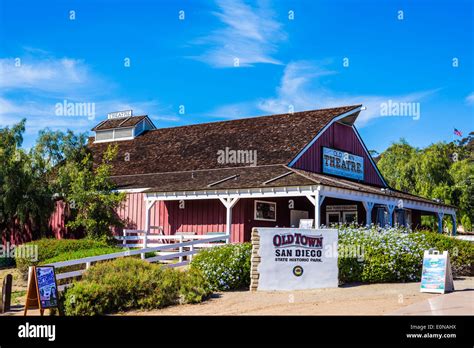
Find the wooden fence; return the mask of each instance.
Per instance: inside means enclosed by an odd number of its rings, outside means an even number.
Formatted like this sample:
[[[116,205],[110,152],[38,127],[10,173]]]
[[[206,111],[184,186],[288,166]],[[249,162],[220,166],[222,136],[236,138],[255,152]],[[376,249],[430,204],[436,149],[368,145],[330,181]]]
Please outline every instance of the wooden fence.
[[[142,259],[148,262],[157,262],[164,263],[164,267],[178,267],[188,265],[194,255],[204,248],[219,246],[229,238],[229,235],[222,234],[217,236],[199,236],[195,235],[185,236],[158,236],[161,238],[152,238],[171,242],[143,247],[143,238],[141,236],[142,243],[134,244],[118,244],[121,246],[134,248],[139,247],[139,249],[132,249],[120,252],[103,255],[87,257],[81,259],[65,261],[48,264],[49,266],[53,266],[57,269],[56,274],[56,278],[60,284],[57,289],[61,291],[71,284],[72,280],[81,276],[93,263],[103,261],[124,257],[140,255]],[[61,268],[81,265],[81,269],[71,271],[61,272]],[[141,240],[139,239],[129,239],[133,236],[116,237],[126,242],[130,240]],[[155,255],[150,256],[151,252]]]

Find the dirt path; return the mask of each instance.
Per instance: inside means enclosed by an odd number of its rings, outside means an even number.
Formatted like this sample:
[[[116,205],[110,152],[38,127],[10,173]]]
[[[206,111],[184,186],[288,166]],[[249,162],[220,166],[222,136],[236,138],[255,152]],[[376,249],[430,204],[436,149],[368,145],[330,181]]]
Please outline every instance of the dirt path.
[[[419,292],[420,283],[393,283],[387,284],[356,285],[341,287],[334,289],[324,289],[305,291],[283,292],[251,292],[247,291],[219,293],[209,300],[199,304],[175,306],[153,311],[134,311],[121,314],[130,315],[381,315],[390,313],[398,309],[429,298],[442,295],[423,293]],[[455,281],[455,290],[474,289],[474,277],[467,277]]]

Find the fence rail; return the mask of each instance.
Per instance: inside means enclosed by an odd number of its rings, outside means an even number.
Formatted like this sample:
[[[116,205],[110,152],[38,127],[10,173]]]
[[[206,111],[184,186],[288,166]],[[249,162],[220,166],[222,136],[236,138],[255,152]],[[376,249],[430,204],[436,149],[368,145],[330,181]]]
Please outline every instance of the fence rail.
[[[53,266],[57,269],[70,266],[85,265],[83,269],[60,273],[56,273],[56,279],[61,280],[66,283],[58,286],[58,291],[63,291],[67,286],[71,285],[71,282],[74,278],[79,277],[90,267],[92,263],[130,256],[141,255],[142,259],[148,262],[168,262],[163,265],[164,267],[173,268],[187,265],[192,260],[192,256],[199,252],[203,248],[208,248],[222,245],[220,242],[228,240],[229,236],[225,234],[211,237],[190,235],[183,236],[179,234],[178,239],[168,238],[176,236],[159,236],[162,240],[166,239],[182,241],[186,239],[188,240],[177,243],[163,244],[155,246],[151,245],[144,248],[128,250],[104,255],[94,256],[48,264],[48,266]],[[147,257],[147,253],[154,253],[154,256]],[[142,244],[130,244],[134,247],[140,246]],[[63,281],[68,279],[68,282]],[[123,244],[118,245],[123,246]]]

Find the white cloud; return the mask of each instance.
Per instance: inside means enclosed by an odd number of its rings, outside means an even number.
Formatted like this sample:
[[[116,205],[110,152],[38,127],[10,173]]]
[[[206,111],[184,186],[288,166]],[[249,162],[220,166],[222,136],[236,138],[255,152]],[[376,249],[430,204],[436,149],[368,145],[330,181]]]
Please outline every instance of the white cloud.
[[[56,58],[48,57],[43,59],[21,58],[6,58],[0,59],[0,86],[4,91],[19,90],[31,92],[52,94],[56,95],[71,92],[92,93],[96,94],[104,90],[105,85],[110,88],[110,83],[92,73],[86,64],[81,60],[69,58]]]
[[[390,102],[411,103],[420,102],[420,107],[422,111],[424,102],[438,91],[438,89],[414,92],[401,95],[385,95],[381,94],[361,95],[339,92],[326,87],[325,78],[338,72],[326,68],[328,62],[296,61],[287,64],[275,92],[275,96],[221,106],[210,112],[207,116],[222,118],[228,118],[232,119],[253,116],[260,114],[277,114],[341,106],[363,104],[367,109],[359,114],[357,125],[361,127],[373,119],[381,117],[381,104]]]
[[[208,45],[211,47],[202,55],[191,57],[204,62],[212,66],[221,68],[234,66],[234,59],[238,58],[240,67],[247,67],[257,63],[276,64],[282,64],[279,60],[273,57],[277,50],[278,43],[286,39],[286,34],[282,29],[281,24],[275,20],[273,12],[268,8],[261,6],[253,8],[240,0],[234,1],[219,0],[217,3],[220,11],[213,13],[225,25],[223,28],[213,31],[209,36],[198,39],[194,42],[199,45]]]
[[[470,93],[465,99],[466,103],[469,105],[474,105],[474,92]]]
[[[117,86],[94,72],[83,60],[71,58],[56,58],[41,50],[24,49],[28,52],[36,53],[35,57],[28,56],[21,59],[19,67],[17,58],[0,58],[0,127],[10,125],[19,121],[23,118],[27,118],[25,142],[32,142],[39,130],[48,127],[53,129],[64,130],[69,129],[80,132],[88,131],[100,120],[104,119],[107,113],[120,110],[133,109],[135,115],[148,114],[154,121],[176,122],[180,117],[173,117],[170,108],[162,105],[156,100],[141,101],[126,100],[116,97]],[[56,107],[57,103],[87,103],[92,106],[89,111],[94,110],[94,115],[86,114],[70,116],[56,114]]]

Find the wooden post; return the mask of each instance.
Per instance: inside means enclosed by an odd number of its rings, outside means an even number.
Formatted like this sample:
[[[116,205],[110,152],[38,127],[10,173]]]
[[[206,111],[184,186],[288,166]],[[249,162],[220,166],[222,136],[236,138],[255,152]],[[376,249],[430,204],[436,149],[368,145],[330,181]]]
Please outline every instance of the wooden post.
[[[438,212],[438,233],[443,233],[443,221],[444,213],[442,212]]]
[[[231,238],[232,230],[232,209],[239,200],[239,199],[240,198],[237,197],[233,198],[219,198],[220,200],[224,205],[226,209],[226,236],[227,234],[228,238],[225,243],[230,243],[232,242]]]
[[[457,226],[456,215],[455,213],[451,215],[452,219],[453,226],[452,235],[455,236],[456,236],[457,230]]]
[[[145,230],[143,236],[143,243],[142,248],[146,248],[147,246],[147,239],[150,229],[150,212],[152,207],[154,206],[155,202],[154,200],[150,201],[149,201],[145,199]],[[145,253],[141,253],[141,259],[145,259]]]
[[[0,313],[5,313],[9,311],[10,311],[11,303],[12,281],[13,278],[11,274],[7,274],[5,278],[4,279],[2,289],[2,296],[0,306]]]
[[[179,238],[179,243],[183,243],[184,239],[183,240],[183,235],[180,235]],[[183,255],[179,256],[179,262],[183,262],[183,256],[181,256]],[[179,250],[180,253],[183,252],[183,247],[181,246],[180,245]]]
[[[364,201],[362,202],[366,211],[366,226],[370,226],[372,223],[372,215],[371,217],[372,210],[374,206],[374,202]]]
[[[395,205],[388,204],[387,206],[386,204],[388,215],[389,220],[388,222],[390,226],[393,226],[393,214],[395,207]]]

